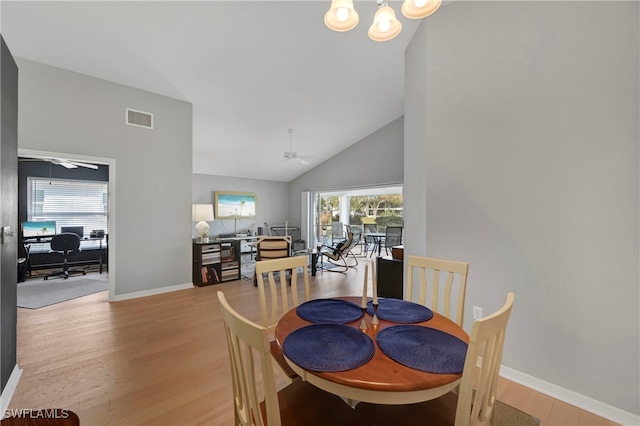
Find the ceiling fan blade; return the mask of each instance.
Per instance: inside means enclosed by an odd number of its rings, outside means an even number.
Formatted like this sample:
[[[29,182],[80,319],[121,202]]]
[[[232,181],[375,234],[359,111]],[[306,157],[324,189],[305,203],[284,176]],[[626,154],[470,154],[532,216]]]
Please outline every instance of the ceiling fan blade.
[[[72,169],[77,168],[77,166],[68,161],[63,159],[53,158],[49,158],[44,160],[48,161],[56,165],[60,165],[68,169]]]
[[[77,168],[78,166],[92,169],[97,170],[98,166],[93,164],[80,161],[71,160],[60,158],[51,158],[47,160],[54,164],[61,165],[69,169]]]
[[[306,159],[312,157],[304,156],[298,156],[297,152],[293,151],[292,146],[292,137],[293,129],[288,129],[288,131],[290,135],[290,151],[285,151],[284,154],[284,158],[287,160],[294,160],[302,164],[302,165],[306,165],[310,164],[310,161]]]
[[[96,170],[99,168],[97,165],[81,161],[70,160],[62,158],[57,158],[41,157],[35,158],[23,157],[19,157],[19,161],[33,161],[35,162],[40,161],[44,161],[52,163],[50,164],[60,165],[68,169],[74,169],[78,167],[83,167]]]
[[[98,169],[98,166],[93,164],[81,162],[73,161],[69,161],[68,163],[72,165],[77,166],[83,167],[96,170]]]

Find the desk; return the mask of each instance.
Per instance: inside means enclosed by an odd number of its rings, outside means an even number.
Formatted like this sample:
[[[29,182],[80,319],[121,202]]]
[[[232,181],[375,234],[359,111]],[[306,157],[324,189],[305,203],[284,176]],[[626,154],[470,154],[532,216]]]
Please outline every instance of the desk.
[[[253,259],[253,255],[255,247],[255,243],[260,236],[256,236],[248,235],[246,236],[238,236],[234,237],[218,238],[211,241],[214,242],[221,241],[219,242],[229,241],[240,241],[240,253],[250,253]],[[245,244],[242,243],[245,242]]]
[[[271,228],[270,226],[270,231],[273,236],[291,236],[295,231],[299,230],[299,228],[294,226],[290,227],[291,226],[272,226]]]
[[[70,258],[69,266],[97,263],[99,264],[99,272],[102,273],[104,265],[104,258],[103,254],[107,247],[107,243],[106,236],[102,238],[96,237],[86,237],[80,239],[80,247],[81,251],[77,257],[83,257],[81,253],[88,253],[96,249],[98,250],[98,259],[82,259],[74,261]],[[23,245],[30,248],[36,245],[36,250],[30,249],[28,270],[45,269],[53,267],[62,267],[61,263],[37,263],[33,266],[31,256],[35,259],[39,257],[53,255],[50,252],[50,247],[47,247],[45,252],[43,249],[50,244],[52,237],[45,237],[41,238],[27,238],[23,239]],[[86,247],[86,242],[98,242],[97,246],[90,247]],[[103,246],[103,240],[105,243]]]
[[[378,256],[382,255],[381,254],[381,250],[382,240],[385,238],[386,234],[384,233],[374,232],[376,233],[369,232],[365,232],[361,234],[366,238],[367,237],[373,238],[376,241],[375,244],[377,247],[378,252]]]
[[[371,326],[364,332],[374,341],[375,353],[372,359],[363,366],[348,371],[332,372],[318,372],[305,370],[287,359],[287,361],[296,373],[304,380],[324,390],[350,400],[382,404],[407,404],[425,401],[436,398],[454,389],[460,382],[462,374],[437,374],[424,372],[403,366],[385,355],[375,343],[375,336],[378,331],[399,324],[392,322],[381,320],[379,326]],[[300,318],[296,313],[296,309],[292,309],[281,318],[276,327],[275,334],[276,344],[282,349],[285,338],[292,332],[311,323]],[[443,331],[456,337],[467,343],[469,339],[463,329],[447,318],[434,312],[433,318],[425,322],[415,324]],[[360,305],[361,297],[344,297],[340,298]],[[348,324],[357,329],[361,320]],[[367,322],[370,323],[371,317],[367,315]]]

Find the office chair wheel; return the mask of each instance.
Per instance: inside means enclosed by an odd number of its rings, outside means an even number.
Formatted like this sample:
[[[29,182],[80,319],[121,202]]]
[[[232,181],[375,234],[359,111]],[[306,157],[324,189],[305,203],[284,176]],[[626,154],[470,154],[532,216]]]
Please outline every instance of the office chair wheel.
[[[48,276],[46,276],[45,275],[44,280],[48,280]]]

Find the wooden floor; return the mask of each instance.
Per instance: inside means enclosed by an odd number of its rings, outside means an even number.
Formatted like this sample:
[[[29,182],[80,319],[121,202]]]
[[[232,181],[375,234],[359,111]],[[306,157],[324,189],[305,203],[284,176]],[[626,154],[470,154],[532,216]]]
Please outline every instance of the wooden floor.
[[[250,282],[241,280],[228,283],[112,303],[107,302],[107,291],[36,310],[18,309],[18,363],[23,372],[9,408],[68,408],[78,413],[82,426],[103,425],[233,425],[233,417],[228,356],[216,293],[220,290],[240,313],[255,321],[259,319],[257,291]],[[539,418],[542,425],[610,425],[614,423],[510,381],[502,379],[497,393],[500,400]],[[320,272],[311,282],[313,297],[326,297],[361,294],[363,267],[343,273]]]

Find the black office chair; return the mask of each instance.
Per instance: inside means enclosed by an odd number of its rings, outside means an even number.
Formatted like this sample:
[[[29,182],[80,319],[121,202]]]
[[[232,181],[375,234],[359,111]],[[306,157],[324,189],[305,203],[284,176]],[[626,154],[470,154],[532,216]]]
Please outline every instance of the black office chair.
[[[80,246],[80,237],[74,233],[61,233],[55,235],[50,242],[51,249],[51,253],[55,253],[62,254],[64,257],[62,271],[58,271],[47,275],[43,278],[46,280],[50,277],[57,276],[61,276],[65,279],[68,279],[71,274],[75,273],[85,275],[87,271],[83,270],[69,270],[68,265],[68,255],[78,254],[81,251]]]
[[[23,243],[24,253],[25,253],[25,257],[18,258],[18,283],[25,281],[27,276],[29,273],[29,264],[30,244]]]

